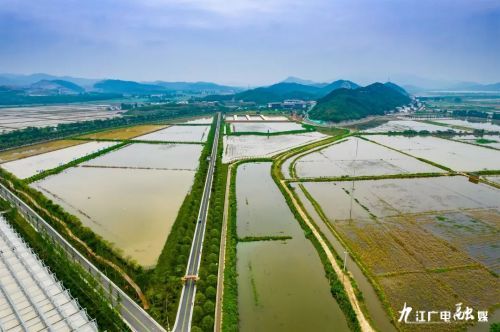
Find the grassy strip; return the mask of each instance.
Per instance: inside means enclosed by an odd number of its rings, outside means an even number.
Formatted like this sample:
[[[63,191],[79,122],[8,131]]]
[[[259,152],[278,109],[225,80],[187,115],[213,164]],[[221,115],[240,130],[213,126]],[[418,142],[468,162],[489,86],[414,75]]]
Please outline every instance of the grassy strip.
[[[129,331],[128,327],[122,320],[119,314],[106,294],[106,292],[96,280],[84,269],[77,263],[69,258],[64,250],[41,233],[37,232],[18,212],[17,209],[12,208],[8,212],[4,214],[5,218],[37,254],[42,261],[46,264],[66,288],[70,290],[72,296],[77,299],[81,306],[85,308],[90,317],[95,318],[100,330],[111,331]],[[0,199],[0,204],[3,208],[8,203]]]
[[[232,131],[231,127],[231,123],[225,123],[225,135],[231,135]]]
[[[181,279],[185,272],[188,260],[202,196],[209,165],[207,159],[211,152],[212,145],[215,135],[215,130],[217,121],[215,117],[207,138],[207,142],[202,151],[199,161],[199,166],[196,172],[191,190],[185,198],[180,208],[174,223],[154,269],[146,272],[141,281],[146,291],[146,296],[150,301],[150,308],[149,312],[161,325],[166,326],[175,321],[179,299],[182,289],[182,284]]]
[[[237,164],[234,164],[231,170],[231,175],[229,199],[229,209],[227,227],[226,250],[226,259],[224,273],[223,313],[222,331],[227,332],[238,331],[239,327],[238,293],[237,270],[237,222],[236,180],[237,172]]]
[[[481,170],[483,171],[469,172],[472,175],[481,175],[485,176],[490,175],[500,175],[500,170]]]
[[[79,164],[93,159],[112,151],[123,147],[128,144],[125,142],[123,142],[112,146],[74,160],[70,162],[52,169],[47,170],[39,173],[28,178],[23,180],[27,183],[31,183],[42,179],[48,176],[57,174],[71,167],[73,167]]]
[[[42,193],[32,188],[25,182],[18,179],[13,175],[1,168],[0,169],[0,182],[21,198],[73,246],[129,295],[133,299],[139,302],[139,299],[135,291],[130,287],[128,283],[118,272],[88,253],[87,249],[80,243],[67,234],[65,227],[57,220],[62,221],[67,228],[78,238],[86,244],[95,254],[104,258],[112,262],[117,265],[129,275],[132,279],[137,280],[143,273],[143,269],[134,262],[123,257],[120,252],[113,248],[111,244],[95,233],[89,228],[82,225],[81,221],[76,217],[66,212],[63,208],[44,196]],[[29,199],[25,198],[29,195]]]
[[[449,176],[458,175],[455,173],[439,173],[429,172],[427,173],[393,174],[373,176],[365,175],[367,176],[357,176],[353,177],[349,176],[333,177],[305,178],[284,179],[288,183],[299,182],[331,182],[350,181],[373,180],[393,179],[416,178],[432,177]]]
[[[87,141],[106,142],[121,142],[129,144],[133,143],[152,144],[201,144],[201,145],[205,144],[204,142],[184,141],[164,141],[148,140],[126,139],[103,139],[101,138],[97,139],[87,138],[83,138],[79,137],[81,138],[70,138],[73,140]]]
[[[248,237],[238,238],[237,242],[246,242],[265,241],[282,241],[292,239],[292,237],[290,236],[246,236]]]

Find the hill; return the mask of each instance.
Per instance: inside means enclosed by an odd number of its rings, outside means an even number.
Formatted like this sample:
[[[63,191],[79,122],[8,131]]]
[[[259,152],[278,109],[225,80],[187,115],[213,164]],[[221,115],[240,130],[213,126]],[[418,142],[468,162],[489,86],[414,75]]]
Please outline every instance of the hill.
[[[386,112],[398,107],[409,103],[410,99],[407,95],[403,94],[392,87],[379,83],[375,83],[368,86],[356,89],[346,89],[344,88],[335,90],[319,100],[317,104],[309,113],[309,117],[314,120],[319,120],[332,122],[336,122],[359,119],[371,115],[382,115]]]
[[[318,83],[313,81],[300,78],[299,77],[289,76],[284,80],[279,83],[295,83],[305,85],[311,85],[315,86],[323,83]]]
[[[85,89],[78,85],[68,81],[62,80],[41,80],[34,83],[27,89],[27,93],[31,95],[56,95],[79,94],[85,92]]]
[[[348,89],[356,89],[360,87],[359,85],[351,81],[347,80],[337,80],[321,88],[321,90],[320,94],[326,95],[331,92],[335,90],[343,88]]]
[[[93,79],[81,78],[77,77],[65,76],[57,76],[48,74],[40,73],[32,74],[28,75],[14,74],[2,73],[0,76],[0,85],[4,85],[20,87],[27,87],[35,83],[43,80],[52,81],[62,80],[76,84],[80,86],[90,87],[99,80]]]
[[[409,96],[409,93],[402,87],[394,83],[390,82],[388,82],[384,83],[385,86],[390,88],[404,95]]]
[[[134,81],[112,80],[110,79],[101,81],[94,84],[94,89],[95,89],[101,92],[108,93],[133,94],[141,95],[154,94],[162,94],[168,92],[165,88],[159,85],[151,84],[147,84],[139,83]]]
[[[261,87],[249,90],[239,93],[234,96],[234,100],[239,100],[255,102],[259,104],[263,104],[271,102],[279,102],[288,99],[315,100],[324,96],[336,89],[343,88],[354,88],[359,86],[351,81],[339,80],[326,85],[327,86],[308,85],[296,83],[286,83],[282,82],[266,87]]]
[[[233,94],[241,91],[242,89],[234,87],[222,85],[210,82],[173,82],[157,81],[152,83],[161,86],[168,90],[175,91],[192,92],[196,93],[215,94]]]

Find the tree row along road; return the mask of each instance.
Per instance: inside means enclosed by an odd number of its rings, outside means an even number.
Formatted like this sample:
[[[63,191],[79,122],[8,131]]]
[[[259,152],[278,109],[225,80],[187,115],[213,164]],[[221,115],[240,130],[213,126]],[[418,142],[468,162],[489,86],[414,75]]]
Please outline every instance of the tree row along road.
[[[186,271],[186,276],[180,299],[175,323],[173,331],[190,331],[195,297],[196,293],[196,280],[198,276],[201,259],[207,217],[215,168],[216,163],[219,138],[219,134],[221,118],[221,114],[217,113],[217,123],[212,148],[207,175],[203,192],[196,226]]]
[[[133,300],[108,278],[76,249],[39,215],[6,187],[0,183],[0,195],[7,200],[16,206],[20,212],[37,231],[45,233],[63,248],[73,260],[77,262],[95,278],[102,286],[105,291],[108,291],[123,319],[133,331],[165,331],[165,329],[159,324]]]

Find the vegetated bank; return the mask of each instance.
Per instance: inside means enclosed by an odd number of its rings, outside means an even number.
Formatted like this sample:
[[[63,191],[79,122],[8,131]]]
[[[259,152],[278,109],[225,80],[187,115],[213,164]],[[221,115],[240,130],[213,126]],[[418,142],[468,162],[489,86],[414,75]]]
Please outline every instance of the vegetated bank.
[[[0,198],[0,211],[7,211],[3,214],[6,219],[28,244],[38,256],[51,270],[66,288],[70,290],[71,294],[87,312],[91,318],[95,318],[99,328],[108,331],[129,331],[128,326],[124,323],[115,307],[116,303],[113,304],[108,297],[107,293],[92,275],[90,274],[77,263],[67,256],[66,252],[58,245],[51,240],[44,234],[36,231],[22,216],[17,209],[12,207],[8,202]]]

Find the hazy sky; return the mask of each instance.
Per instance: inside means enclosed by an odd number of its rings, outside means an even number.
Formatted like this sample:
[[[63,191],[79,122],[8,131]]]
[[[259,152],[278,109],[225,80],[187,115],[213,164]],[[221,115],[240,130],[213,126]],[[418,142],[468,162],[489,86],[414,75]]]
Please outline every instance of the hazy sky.
[[[0,0],[0,72],[23,73],[41,72],[95,78],[103,77],[142,80],[200,80],[245,85],[268,84],[291,75],[319,81],[344,78],[366,83],[371,81],[404,78],[413,75],[434,79],[491,82],[500,81],[500,1],[466,0],[392,0],[86,0]]]

